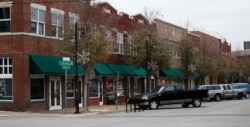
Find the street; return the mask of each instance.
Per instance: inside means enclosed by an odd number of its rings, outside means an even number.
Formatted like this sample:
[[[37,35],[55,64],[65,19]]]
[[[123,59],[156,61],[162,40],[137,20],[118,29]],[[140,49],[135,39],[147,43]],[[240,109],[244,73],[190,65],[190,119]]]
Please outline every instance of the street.
[[[153,126],[158,127],[162,126],[177,127],[191,127],[195,126],[210,127],[235,127],[233,126],[242,127],[249,127],[250,109],[250,99],[245,99],[241,100],[224,100],[220,102],[204,102],[200,108],[194,108],[191,106],[188,108],[183,108],[179,105],[170,105],[161,107],[157,110],[147,110],[140,112],[133,112],[125,113],[125,112],[105,114],[100,114],[84,116],[66,116],[62,114],[61,116],[46,116],[40,115],[32,116],[0,116],[0,126],[3,127],[54,127],[58,126],[63,127],[76,127],[80,126],[89,127],[101,127],[99,126],[108,127],[132,127],[151,127]]]

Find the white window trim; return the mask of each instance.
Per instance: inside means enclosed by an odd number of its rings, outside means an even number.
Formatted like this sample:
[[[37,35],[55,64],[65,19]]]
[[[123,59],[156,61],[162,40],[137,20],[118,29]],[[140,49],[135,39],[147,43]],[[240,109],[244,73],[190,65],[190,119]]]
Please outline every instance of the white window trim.
[[[46,11],[46,6],[33,3],[31,3],[31,7],[39,9]]]
[[[9,69],[10,66],[12,68],[12,72],[11,75],[8,71],[8,73],[6,74],[2,74],[2,71],[0,74],[0,78],[7,79],[9,79],[13,77],[13,63],[13,59],[11,57],[0,57],[0,60],[1,58],[4,62],[4,59],[8,59],[8,62],[9,62],[9,58],[10,59],[12,59],[12,64],[10,65],[8,64],[10,63],[6,64],[8,65],[4,65],[2,62],[1,69],[2,67],[4,72],[4,68],[7,67],[8,69],[9,72]]]
[[[0,2],[0,7],[11,7],[12,6],[12,2]]]

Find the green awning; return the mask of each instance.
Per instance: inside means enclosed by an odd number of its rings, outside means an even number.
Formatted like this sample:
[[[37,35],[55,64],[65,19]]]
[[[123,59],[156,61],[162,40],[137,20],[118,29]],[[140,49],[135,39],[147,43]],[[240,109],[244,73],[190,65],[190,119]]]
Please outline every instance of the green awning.
[[[116,76],[118,74],[122,76],[135,76],[135,73],[127,66],[129,65],[117,64],[106,64],[115,74]]]
[[[177,76],[179,78],[183,78],[184,76],[183,71],[181,69],[177,68],[172,68],[172,69]]]
[[[226,74],[226,79],[229,80],[230,80],[234,81],[239,79],[239,76],[235,74],[228,74],[227,76]]]
[[[137,68],[134,66],[130,66],[128,65],[129,68],[134,72],[136,76],[142,77],[146,77],[147,75],[147,71],[143,68]]]
[[[96,64],[94,67],[96,75],[105,76],[115,76],[116,74],[105,64]]]
[[[200,72],[195,72],[194,76],[195,74],[195,78],[204,78],[205,76],[206,75]]]
[[[36,55],[33,54],[28,56],[30,56],[29,62],[30,64],[30,74],[43,74],[60,75],[65,74],[65,70],[62,69],[62,66],[59,65],[59,61],[62,61],[62,57],[54,56]],[[76,70],[74,64],[73,67],[72,65],[68,71],[67,69],[67,74],[74,75],[76,74]],[[78,66],[78,75],[84,75],[84,68],[82,66]]]
[[[168,69],[160,70],[160,76],[163,76],[175,78],[182,78],[183,77],[183,73],[181,69],[175,68],[170,68]]]

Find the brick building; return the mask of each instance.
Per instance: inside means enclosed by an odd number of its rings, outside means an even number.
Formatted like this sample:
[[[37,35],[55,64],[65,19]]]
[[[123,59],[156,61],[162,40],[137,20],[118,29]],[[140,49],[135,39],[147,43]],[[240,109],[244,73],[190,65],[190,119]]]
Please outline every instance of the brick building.
[[[101,105],[110,103],[109,96],[116,89],[119,94],[119,100],[124,102],[127,96],[131,96],[138,93],[143,92],[143,84],[145,76],[145,70],[138,71],[128,64],[124,58],[124,54],[129,51],[128,45],[131,40],[131,36],[136,29],[149,25],[147,21],[142,15],[129,16],[124,13],[119,13],[111,6],[107,3],[98,3],[93,5],[88,2],[57,1],[49,0],[28,0],[24,1],[16,0],[2,0],[0,3],[0,110],[26,111],[27,110],[52,110],[63,109],[67,104],[67,107],[74,107],[74,97],[76,85],[75,86],[74,77],[76,73],[76,68],[72,67],[68,71],[67,84],[65,81],[64,71],[59,64],[62,59],[61,51],[64,45],[72,44],[72,42],[64,40],[63,35],[67,30],[73,28],[76,21],[80,24],[80,20],[87,20],[92,21],[93,26],[100,26],[105,28],[107,36],[117,39],[113,45],[112,51],[107,63],[101,63],[100,66],[95,66],[95,76],[90,82],[88,94],[88,105]],[[78,71],[80,77],[78,82],[79,86],[80,99],[79,106],[83,106],[83,92],[84,68],[79,66]],[[91,14],[86,14],[88,10],[92,10]],[[119,75],[119,79],[117,83],[117,75]]]

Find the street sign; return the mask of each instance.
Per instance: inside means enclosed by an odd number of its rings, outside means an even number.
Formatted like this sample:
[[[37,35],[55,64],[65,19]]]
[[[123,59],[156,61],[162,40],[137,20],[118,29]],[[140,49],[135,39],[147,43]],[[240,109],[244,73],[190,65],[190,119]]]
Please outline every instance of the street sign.
[[[69,67],[73,65],[73,61],[59,61],[59,65],[62,66],[62,69],[67,70],[69,70],[71,68]]]

